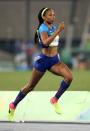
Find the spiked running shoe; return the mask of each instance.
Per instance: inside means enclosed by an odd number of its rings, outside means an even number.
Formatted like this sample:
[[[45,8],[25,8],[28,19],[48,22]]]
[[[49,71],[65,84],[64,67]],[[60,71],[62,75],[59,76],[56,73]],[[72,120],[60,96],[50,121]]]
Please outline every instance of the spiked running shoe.
[[[61,110],[60,106],[58,102],[58,101],[59,100],[54,97],[53,96],[50,100],[50,102],[53,106],[55,110],[55,111],[57,114],[61,114],[62,113]]]
[[[15,107],[13,102],[12,101],[9,105],[9,107],[8,118],[11,122],[12,121],[14,116]]]

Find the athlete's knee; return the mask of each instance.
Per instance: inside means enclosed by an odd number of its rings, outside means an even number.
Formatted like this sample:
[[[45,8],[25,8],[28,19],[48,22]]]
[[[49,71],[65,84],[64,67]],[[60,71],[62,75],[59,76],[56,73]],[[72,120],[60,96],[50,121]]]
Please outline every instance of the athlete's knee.
[[[27,94],[34,89],[34,84],[30,83],[27,83],[22,89],[22,91],[26,94]]]
[[[73,79],[73,78],[72,74],[69,74],[66,78],[67,82],[71,83]]]
[[[33,83],[29,83],[28,86],[28,90],[29,92],[33,90],[35,86],[35,84]]]

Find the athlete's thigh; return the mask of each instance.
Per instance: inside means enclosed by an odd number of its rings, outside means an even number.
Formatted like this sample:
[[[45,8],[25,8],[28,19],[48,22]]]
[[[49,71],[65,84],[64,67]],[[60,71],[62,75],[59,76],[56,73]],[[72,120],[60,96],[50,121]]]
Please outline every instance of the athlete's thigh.
[[[67,77],[71,75],[72,75],[70,69],[66,66],[68,65],[63,64],[65,63],[59,62],[58,63],[51,67],[50,72],[51,72],[59,76]]]
[[[36,85],[41,78],[44,74],[44,72],[40,72],[40,71],[34,68],[33,68],[31,77],[30,82],[32,84]]]

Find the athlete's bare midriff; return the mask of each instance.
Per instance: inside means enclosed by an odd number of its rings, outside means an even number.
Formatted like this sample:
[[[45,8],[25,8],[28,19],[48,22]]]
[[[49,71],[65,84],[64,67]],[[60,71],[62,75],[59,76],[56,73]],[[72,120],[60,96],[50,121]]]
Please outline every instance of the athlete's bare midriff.
[[[47,56],[52,57],[58,54],[57,47],[49,47],[47,48],[42,48],[42,53]]]

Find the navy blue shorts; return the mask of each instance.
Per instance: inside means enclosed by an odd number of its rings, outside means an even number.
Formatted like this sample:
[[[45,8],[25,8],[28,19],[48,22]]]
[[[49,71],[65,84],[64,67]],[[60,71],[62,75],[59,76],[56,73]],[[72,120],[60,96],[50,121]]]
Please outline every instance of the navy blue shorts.
[[[34,68],[35,68],[41,72],[45,72],[46,70],[50,70],[51,67],[60,61],[60,59],[59,55],[56,55],[52,57],[49,57],[43,54],[41,54],[37,56],[34,58],[34,66],[33,64]]]

